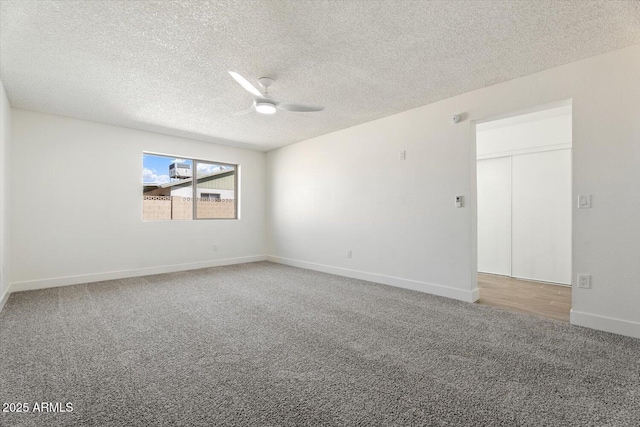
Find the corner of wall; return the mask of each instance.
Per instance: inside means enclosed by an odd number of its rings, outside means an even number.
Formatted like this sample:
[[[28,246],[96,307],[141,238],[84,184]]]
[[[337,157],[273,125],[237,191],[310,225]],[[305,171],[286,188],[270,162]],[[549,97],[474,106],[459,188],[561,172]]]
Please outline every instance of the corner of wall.
[[[9,234],[10,230],[9,223],[9,211],[8,207],[9,199],[9,187],[8,183],[9,175],[9,159],[10,139],[11,133],[10,124],[11,109],[2,81],[0,81],[0,309],[1,311],[9,295]]]
[[[477,287],[470,291],[458,289],[451,287],[421,281],[413,280],[356,270],[315,263],[298,260],[271,255],[267,255],[266,260],[272,262],[340,276],[357,279],[400,288],[412,290],[429,294],[458,300],[471,303],[476,302],[479,298],[479,291]]]

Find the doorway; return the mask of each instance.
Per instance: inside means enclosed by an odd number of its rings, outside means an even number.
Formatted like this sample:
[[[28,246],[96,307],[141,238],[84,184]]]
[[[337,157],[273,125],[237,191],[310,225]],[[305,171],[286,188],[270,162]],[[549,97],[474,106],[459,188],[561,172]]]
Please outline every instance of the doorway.
[[[476,124],[478,273],[479,303],[555,319],[568,321],[571,304],[571,193],[572,107],[569,103],[548,108],[540,108],[535,111]]]

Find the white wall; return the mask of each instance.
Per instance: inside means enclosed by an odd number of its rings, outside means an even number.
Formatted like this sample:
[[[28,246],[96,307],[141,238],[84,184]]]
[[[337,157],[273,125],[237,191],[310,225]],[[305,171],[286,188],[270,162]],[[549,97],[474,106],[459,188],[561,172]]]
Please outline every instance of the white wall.
[[[591,273],[593,289],[573,289],[572,323],[640,337],[640,197],[636,197],[640,174],[640,78],[640,45],[635,46],[492,86],[386,118],[268,152],[268,174],[270,190],[268,254],[270,259],[400,285],[411,285],[462,299],[476,298],[476,195],[475,121],[494,119],[541,105],[573,99],[573,200],[580,194],[593,194],[593,209],[573,211],[573,284],[577,273]],[[466,195],[466,207],[456,210],[453,200],[456,194]],[[465,112],[464,120],[455,126],[449,122],[451,114]],[[398,151],[407,149],[407,160],[399,160]],[[346,259],[345,250],[353,249],[353,258]]]
[[[477,288],[470,284],[475,281],[476,272],[471,270],[471,232],[469,186],[476,169],[470,169],[469,125],[451,126],[448,120],[450,114],[458,111],[454,104],[438,114],[438,103],[268,152],[268,173],[270,190],[269,227],[269,252],[271,260],[387,283],[468,301],[477,300]],[[467,208],[455,208],[455,195],[466,195]],[[401,160],[398,153],[406,149],[406,160]],[[346,250],[352,250],[352,258],[346,258]]]
[[[9,197],[9,163],[10,127],[11,109],[2,83],[0,80],[0,310],[1,310],[8,296],[9,278],[9,269],[10,265],[9,258],[9,211],[8,207]]]
[[[199,267],[260,259],[264,259],[266,235],[265,226],[265,157],[264,153],[56,116],[14,109],[12,113],[12,144],[11,219],[12,291]],[[240,220],[160,221],[142,221],[142,155],[144,151],[240,164]]]

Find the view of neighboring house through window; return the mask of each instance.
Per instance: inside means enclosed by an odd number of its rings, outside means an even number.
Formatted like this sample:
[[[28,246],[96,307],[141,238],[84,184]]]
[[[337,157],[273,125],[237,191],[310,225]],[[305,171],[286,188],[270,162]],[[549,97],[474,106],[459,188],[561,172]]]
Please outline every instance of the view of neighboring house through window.
[[[237,165],[202,160],[178,158],[153,154],[143,153],[143,220],[178,220],[201,219],[237,219]],[[196,183],[194,187],[194,174]]]

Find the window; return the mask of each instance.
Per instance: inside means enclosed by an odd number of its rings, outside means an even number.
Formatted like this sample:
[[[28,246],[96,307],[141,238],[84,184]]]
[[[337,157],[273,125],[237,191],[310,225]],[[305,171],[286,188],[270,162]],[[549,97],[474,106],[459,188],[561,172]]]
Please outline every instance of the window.
[[[218,162],[179,158],[153,154],[143,153],[143,220],[180,220],[203,219],[237,219],[237,165]]]
[[[200,198],[205,199],[220,199],[220,194],[218,193],[201,193],[200,196]]]

